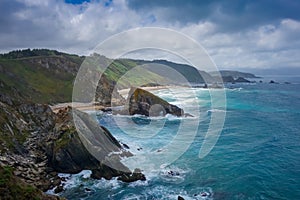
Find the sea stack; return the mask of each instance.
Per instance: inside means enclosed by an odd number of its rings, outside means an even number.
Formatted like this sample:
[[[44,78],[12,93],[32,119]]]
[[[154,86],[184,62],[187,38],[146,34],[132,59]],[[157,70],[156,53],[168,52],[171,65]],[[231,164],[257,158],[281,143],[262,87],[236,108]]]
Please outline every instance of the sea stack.
[[[167,114],[171,114],[179,117],[184,115],[184,111],[180,108],[175,105],[171,104],[157,96],[147,91],[140,88],[131,88],[131,89],[128,96],[127,103],[125,110],[128,110],[129,114],[129,115],[142,114],[140,115],[151,116],[163,116]]]

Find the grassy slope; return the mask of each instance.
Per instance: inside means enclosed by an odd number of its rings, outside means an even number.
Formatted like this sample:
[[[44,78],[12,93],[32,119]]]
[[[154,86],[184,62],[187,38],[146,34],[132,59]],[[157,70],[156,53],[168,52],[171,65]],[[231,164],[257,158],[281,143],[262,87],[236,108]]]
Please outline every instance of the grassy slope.
[[[5,73],[0,73],[0,79],[9,86],[17,88],[22,94],[30,100],[34,102],[44,103],[53,102],[71,101],[72,85],[74,77],[70,74],[64,74],[60,73],[59,75],[55,74],[50,70],[46,70],[45,68],[30,65],[22,60],[14,60],[0,59],[0,65],[5,69]]]
[[[127,59],[121,59],[113,62],[107,69],[105,73],[106,76],[111,80],[118,82],[118,87],[123,88],[127,88],[131,86],[129,85],[143,85],[147,83],[151,83],[155,82],[164,83],[166,78],[154,73],[152,71],[137,67],[138,63],[135,61]]]
[[[85,57],[58,52],[54,50],[49,50],[43,49],[41,50],[30,50],[16,51],[6,54],[0,55],[0,80],[9,86],[16,88],[26,100],[39,103],[50,103],[67,102],[71,101],[72,97],[73,82],[76,74],[76,69],[73,73],[59,68],[61,67],[65,67],[68,63],[72,65],[71,67],[78,69]],[[178,64],[167,61],[142,61],[127,59],[120,59],[115,61],[106,69],[105,74],[108,78],[108,79],[116,83],[118,82],[118,88],[127,88],[131,85],[144,85],[148,83],[156,83],[160,84],[171,83],[177,78],[172,77],[168,77],[168,73],[164,73],[160,75],[150,68],[146,69],[136,68],[137,65],[148,63],[157,64],[163,64],[179,71],[191,82],[203,82],[203,79],[197,75],[197,70],[191,66]],[[49,59],[53,59],[53,63],[61,63],[59,67],[51,66],[48,68],[42,66],[41,61],[48,62]],[[109,59],[99,56],[100,61],[98,60],[100,64],[106,63],[110,61]],[[2,91],[0,92],[9,93],[11,91]],[[98,63],[96,60],[90,60],[93,62]],[[100,66],[98,71],[101,71]]]
[[[0,199],[4,199],[11,200],[15,199],[22,200],[32,199],[33,200],[49,200],[56,199],[58,198],[48,196],[44,194],[39,190],[36,188],[21,181],[20,179],[13,175],[13,169],[10,167],[4,167],[0,166]]]
[[[32,64],[26,61],[31,58],[13,59],[2,59],[0,61],[0,65],[5,72],[0,72],[0,80],[11,87],[17,88],[26,99],[27,100],[40,103],[46,103],[67,102],[71,101],[72,97],[73,82],[75,78],[73,74],[61,71],[58,73],[53,70],[42,67],[37,63]],[[158,81],[161,82],[166,79],[152,72],[144,70],[140,70],[132,76],[126,76],[118,82],[120,77],[135,67],[137,63],[127,60],[119,60],[112,63],[107,69],[105,73],[110,81],[117,82],[120,88],[125,88],[130,87],[130,83],[140,85],[150,82]],[[80,65],[77,58],[68,57],[64,58],[70,60],[77,62],[79,67]],[[2,92],[8,93],[11,91],[3,91]],[[44,58],[49,58],[49,56],[44,56]],[[39,56],[39,58],[43,58],[43,56]],[[52,60],[56,58],[52,56]]]

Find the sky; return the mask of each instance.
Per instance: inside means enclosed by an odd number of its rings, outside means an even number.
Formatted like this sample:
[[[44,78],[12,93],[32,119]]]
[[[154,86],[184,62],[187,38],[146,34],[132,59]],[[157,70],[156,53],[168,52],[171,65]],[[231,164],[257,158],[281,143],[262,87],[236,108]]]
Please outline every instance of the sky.
[[[192,38],[202,45],[220,69],[260,69],[265,70],[281,68],[293,73],[295,71],[300,72],[300,1],[296,0],[233,0],[229,1],[203,0],[153,0],[149,1],[137,0],[91,0],[87,1],[81,0],[0,0],[0,52],[4,53],[11,50],[27,48],[43,48],[56,49],[61,51],[83,55],[87,55],[101,42],[115,34],[134,28],[143,27],[159,27],[173,29]]]

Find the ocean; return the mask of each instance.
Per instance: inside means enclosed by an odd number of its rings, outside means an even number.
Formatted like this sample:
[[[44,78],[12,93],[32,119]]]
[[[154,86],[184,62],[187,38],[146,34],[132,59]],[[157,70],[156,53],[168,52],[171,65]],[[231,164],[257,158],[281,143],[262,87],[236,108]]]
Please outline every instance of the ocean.
[[[130,147],[130,151],[137,155],[135,160],[126,161],[129,165],[141,167],[146,176],[147,180],[130,183],[123,183],[115,179],[111,180],[93,180],[89,178],[91,171],[84,171],[75,175],[59,174],[66,177],[65,190],[60,195],[70,199],[138,199],[142,200],[161,199],[177,199],[179,195],[185,199],[246,200],[270,199],[295,200],[300,199],[300,77],[267,77],[262,83],[240,84],[232,84],[226,85],[226,107],[220,105],[216,108],[212,108],[209,90],[198,88],[180,88],[156,90],[152,92],[170,102],[183,107],[195,117],[176,117],[168,115],[164,117],[122,116],[114,116],[107,114],[97,115],[97,119],[101,125],[107,127],[116,138]],[[213,112],[215,114],[222,113],[226,115],[223,127],[212,150],[203,158],[199,158],[199,151],[204,142]],[[268,84],[271,79],[278,80],[279,84]],[[214,89],[214,93],[222,92],[221,89]],[[175,139],[180,131],[181,138]],[[186,129],[180,129],[182,123]],[[165,155],[164,151],[172,152]],[[170,160],[168,156],[174,156]],[[171,142],[175,143],[168,147]],[[195,135],[192,130],[196,130]]]

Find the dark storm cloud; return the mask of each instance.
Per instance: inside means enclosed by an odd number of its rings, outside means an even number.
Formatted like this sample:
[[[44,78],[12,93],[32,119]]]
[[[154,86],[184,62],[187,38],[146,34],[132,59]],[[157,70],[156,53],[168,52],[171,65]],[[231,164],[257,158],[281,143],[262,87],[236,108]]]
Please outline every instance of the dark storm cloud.
[[[183,24],[190,23],[196,23],[200,21],[210,21],[217,24],[221,30],[226,31],[247,29],[268,23],[273,23],[277,22],[281,19],[288,18],[298,20],[300,19],[300,1],[292,0],[242,0],[220,1],[213,0],[207,1],[183,0],[169,0],[165,1],[155,0],[150,1],[128,0],[128,7],[141,13],[154,11],[153,12],[160,15],[161,19],[170,22]]]

